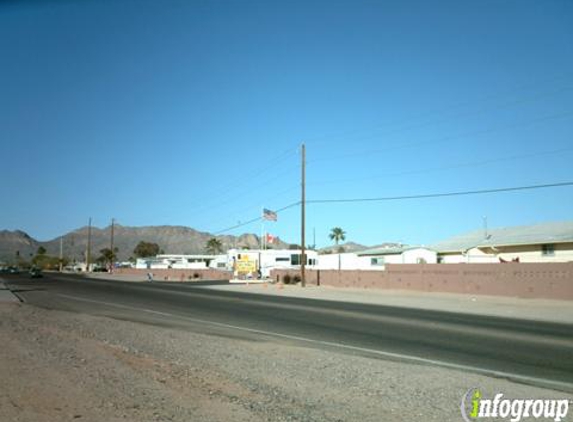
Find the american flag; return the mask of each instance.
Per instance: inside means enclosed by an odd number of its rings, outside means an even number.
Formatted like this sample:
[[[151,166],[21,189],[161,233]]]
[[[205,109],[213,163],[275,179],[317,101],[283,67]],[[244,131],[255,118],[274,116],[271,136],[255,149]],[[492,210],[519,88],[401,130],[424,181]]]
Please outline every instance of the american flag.
[[[273,211],[269,210],[265,208],[264,210],[263,208],[263,219],[269,221],[277,221],[277,213]]]

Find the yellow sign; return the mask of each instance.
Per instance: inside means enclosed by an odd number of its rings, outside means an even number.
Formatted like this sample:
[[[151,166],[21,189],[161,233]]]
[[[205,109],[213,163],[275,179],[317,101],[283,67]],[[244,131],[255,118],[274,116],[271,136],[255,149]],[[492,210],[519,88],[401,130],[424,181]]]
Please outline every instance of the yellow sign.
[[[256,270],[256,261],[250,260],[238,260],[236,263],[236,270],[240,273],[254,273]]]

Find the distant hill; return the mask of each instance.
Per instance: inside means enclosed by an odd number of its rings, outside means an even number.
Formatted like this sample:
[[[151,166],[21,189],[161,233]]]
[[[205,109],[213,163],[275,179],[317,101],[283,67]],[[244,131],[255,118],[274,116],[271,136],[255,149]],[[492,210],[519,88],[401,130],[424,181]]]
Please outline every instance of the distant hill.
[[[164,253],[179,254],[198,254],[205,253],[205,246],[208,240],[214,236],[210,233],[198,231],[188,227],[178,226],[154,226],[132,227],[114,225],[114,246],[118,248],[118,259],[122,261],[127,259],[133,255],[133,250],[140,241],[152,242],[157,243]],[[60,255],[60,237],[44,242],[37,241],[23,231],[0,231],[0,260],[7,261],[13,261],[18,251],[21,258],[27,260],[36,253],[38,247],[43,246],[50,255]],[[64,256],[72,260],[83,261],[87,245],[88,227],[83,227],[61,236]],[[238,237],[229,235],[216,236],[221,242],[224,250],[235,247],[258,248],[260,238],[254,234],[244,234]],[[103,228],[92,227],[91,254],[94,258],[98,256],[101,249],[110,247],[110,240],[111,226]],[[289,244],[279,240],[271,247],[276,248],[288,248]]]
[[[344,252],[354,252],[354,253],[363,251],[368,249],[388,247],[397,247],[401,245],[399,243],[387,242],[379,245],[373,246],[367,246],[353,242],[346,242],[348,243],[340,244],[337,246],[331,246],[322,248],[317,251],[322,254],[338,253],[338,248],[344,248]]]
[[[353,242],[349,242],[341,244],[337,246],[333,245],[331,246],[325,247],[318,249],[319,253],[327,254],[328,253],[338,253],[339,248],[344,248],[344,252],[358,252],[369,248],[370,247]]]
[[[40,243],[24,232],[18,230],[14,231],[2,230],[0,233],[0,261],[12,261],[16,259],[17,255],[21,257],[21,259],[29,260],[30,256],[36,253]]]

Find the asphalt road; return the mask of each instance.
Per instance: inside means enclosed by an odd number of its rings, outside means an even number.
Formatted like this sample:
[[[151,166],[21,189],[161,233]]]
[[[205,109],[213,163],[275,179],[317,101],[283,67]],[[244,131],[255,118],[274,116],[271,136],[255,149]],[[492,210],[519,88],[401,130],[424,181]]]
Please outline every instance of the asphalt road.
[[[84,279],[76,276],[46,274],[42,279],[30,279],[27,275],[3,276],[9,288],[26,302],[40,307],[91,314],[252,341],[273,341],[367,356],[377,359],[389,359],[424,365],[435,365],[511,379],[515,381],[573,392],[573,326],[569,325],[362,304],[259,295],[205,289],[193,284],[170,283],[135,283]]]

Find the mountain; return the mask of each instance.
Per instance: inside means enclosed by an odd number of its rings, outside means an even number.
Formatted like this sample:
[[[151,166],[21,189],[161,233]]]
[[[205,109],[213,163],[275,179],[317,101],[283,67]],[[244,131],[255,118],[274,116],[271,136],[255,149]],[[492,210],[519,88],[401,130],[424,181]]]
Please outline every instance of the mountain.
[[[224,250],[235,247],[244,247],[255,250],[259,245],[259,237],[254,234],[244,234],[237,237],[229,235],[215,236],[206,232],[201,232],[188,227],[178,226],[154,226],[132,227],[114,225],[114,247],[118,247],[118,257],[120,261],[126,260],[133,255],[133,251],[138,243],[142,241],[157,243],[162,251],[169,254],[200,254],[205,253],[205,247],[208,240],[213,237],[217,237],[221,242]],[[88,227],[83,227],[47,242],[40,242],[32,238],[22,231],[0,231],[0,260],[13,261],[18,250],[22,259],[29,259],[37,250],[40,245],[47,249],[47,254],[59,256],[61,243],[64,256],[72,260],[80,261],[84,260],[88,236]],[[93,258],[99,256],[101,248],[110,248],[111,226],[103,228],[92,227],[91,240],[91,254]],[[279,240],[271,247],[276,248],[288,248],[288,244]]]
[[[333,245],[333,246],[326,247],[319,249],[319,253],[323,254],[336,253],[338,252],[339,248],[344,248],[344,252],[358,252],[364,250],[369,249],[369,247],[353,242],[348,242],[346,243],[340,244],[337,246]]]
[[[35,254],[39,246],[39,242],[32,238],[24,232],[19,230],[14,231],[2,230],[0,233],[0,261],[4,260],[7,261],[12,261],[16,260],[18,256],[22,259],[28,260],[33,254]]]
[[[388,242],[373,246],[367,246],[360,244],[352,242],[346,242],[348,243],[340,244],[337,246],[331,246],[322,248],[317,251],[321,254],[326,254],[337,253],[340,247],[344,248],[344,252],[360,252],[369,249],[399,247],[403,246],[402,244],[393,242]]]

